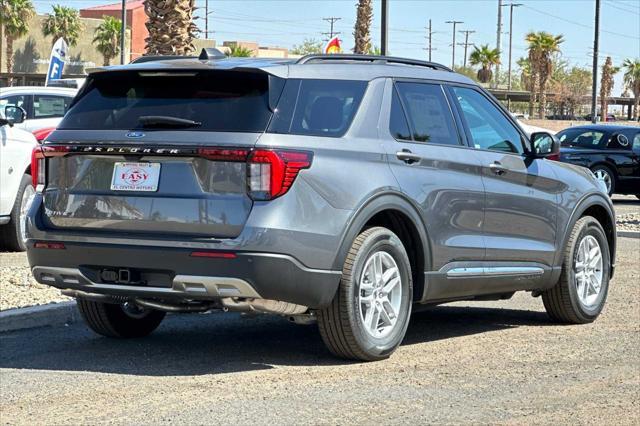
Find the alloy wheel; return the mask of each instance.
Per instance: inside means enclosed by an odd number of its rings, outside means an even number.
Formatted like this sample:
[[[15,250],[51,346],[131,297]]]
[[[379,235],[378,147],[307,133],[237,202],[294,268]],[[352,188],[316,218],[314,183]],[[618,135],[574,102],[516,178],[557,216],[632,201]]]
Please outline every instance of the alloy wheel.
[[[598,297],[602,288],[603,272],[603,258],[601,249],[597,239],[590,235],[586,235],[579,243],[574,262],[575,283],[579,300],[582,305],[589,308],[597,304]]]
[[[602,169],[599,169],[594,172],[594,174],[596,178],[604,183],[606,187],[607,191],[607,193],[611,193],[612,178],[610,174],[606,170]]]
[[[365,264],[359,283],[359,295],[358,302],[360,313],[360,319],[367,333],[376,338],[382,338],[391,333],[397,323],[402,301],[402,288],[400,271],[396,262],[390,254],[384,251],[377,251],[371,255]]]

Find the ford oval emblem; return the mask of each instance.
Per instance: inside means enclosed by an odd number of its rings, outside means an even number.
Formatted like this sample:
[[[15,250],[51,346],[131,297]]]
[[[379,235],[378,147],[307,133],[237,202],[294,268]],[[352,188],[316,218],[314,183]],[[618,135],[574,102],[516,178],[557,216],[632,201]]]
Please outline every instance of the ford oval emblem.
[[[141,138],[145,136],[145,133],[138,131],[131,131],[126,134],[126,137],[131,138]]]

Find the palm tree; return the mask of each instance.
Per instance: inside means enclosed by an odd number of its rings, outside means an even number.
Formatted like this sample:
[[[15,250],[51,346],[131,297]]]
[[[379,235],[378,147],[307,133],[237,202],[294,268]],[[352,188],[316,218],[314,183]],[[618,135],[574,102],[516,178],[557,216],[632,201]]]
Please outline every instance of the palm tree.
[[[149,34],[146,40],[146,55],[187,55],[195,50],[193,40],[198,29],[193,20],[193,13],[195,9],[195,0],[144,0],[145,12],[149,18],[146,24]]]
[[[229,51],[226,56],[233,57],[252,57],[254,52],[250,49],[236,44],[233,44],[229,46]]]
[[[481,48],[475,47],[469,58],[469,61],[472,66],[481,65],[481,67],[477,73],[477,77],[480,82],[485,83],[491,81],[493,75],[491,69],[492,66],[500,64],[500,52],[497,48],[493,49],[489,48],[488,44],[479,46]]]
[[[559,46],[564,40],[562,35],[555,36],[544,31],[538,32],[531,32],[526,35],[525,39],[528,43],[529,59],[534,80],[534,84],[538,85],[538,97],[539,101],[538,110],[539,118],[544,118],[545,114],[546,98],[546,87],[548,80],[552,73],[553,69],[552,55],[560,51]]]
[[[70,7],[59,5],[53,5],[53,14],[49,14],[42,23],[42,32],[45,37],[52,36],[52,46],[59,38],[63,38],[69,46],[75,46],[81,34],[83,27],[77,10]]]
[[[613,76],[619,71],[619,67],[615,67],[613,66],[611,57],[608,55],[602,68],[601,85],[600,89],[601,109],[601,115],[602,121],[606,121],[607,117],[608,107],[608,97],[610,97],[614,84],[614,80]]]
[[[634,96],[634,110],[633,114],[634,120],[638,120],[640,114],[639,110],[640,92],[640,59],[627,59],[622,63],[625,70],[623,79],[625,86],[631,90]]]
[[[13,51],[13,44],[15,40],[26,35],[29,30],[28,22],[35,14],[34,6],[30,0],[5,0],[0,3],[0,24],[4,25],[4,30],[6,45],[6,64],[7,72],[11,73],[13,69],[14,56]],[[12,79],[9,79],[8,84],[12,86]]]
[[[120,49],[119,49],[121,37],[122,21],[111,16],[103,16],[103,22],[95,29],[94,36],[92,43],[96,45],[96,50],[103,55],[103,65],[107,66],[110,65],[111,59],[115,58],[119,53]]]
[[[373,15],[372,0],[359,0],[357,7],[357,15],[353,34],[355,40],[354,53],[359,54],[368,54],[371,48],[370,28]]]

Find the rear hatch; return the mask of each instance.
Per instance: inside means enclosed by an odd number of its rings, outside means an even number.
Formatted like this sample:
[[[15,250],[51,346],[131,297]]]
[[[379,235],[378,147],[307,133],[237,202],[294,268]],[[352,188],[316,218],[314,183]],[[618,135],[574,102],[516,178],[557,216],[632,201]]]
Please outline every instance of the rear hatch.
[[[105,71],[93,75],[43,149],[46,163],[46,187],[44,191],[44,222],[49,228],[164,235],[169,234],[184,234],[200,237],[233,238],[240,234],[254,204],[247,190],[247,158],[260,135],[267,127],[282,86],[282,80],[258,70],[134,71]]]

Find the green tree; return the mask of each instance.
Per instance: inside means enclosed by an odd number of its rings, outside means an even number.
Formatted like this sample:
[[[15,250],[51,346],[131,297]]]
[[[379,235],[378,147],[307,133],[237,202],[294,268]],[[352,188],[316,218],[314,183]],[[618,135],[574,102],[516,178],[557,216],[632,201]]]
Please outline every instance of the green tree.
[[[195,0],[145,0],[144,5],[148,20],[146,24],[149,34],[146,40],[146,55],[187,55],[195,50],[193,40],[198,29],[193,20],[193,14],[195,10]]]
[[[372,0],[359,0],[357,6],[357,15],[353,34],[355,43],[353,52],[357,54],[368,54],[372,46],[371,45],[370,29],[373,16]]]
[[[15,40],[26,35],[29,31],[28,22],[35,14],[34,6],[30,0],[3,0],[0,4],[0,24],[4,26],[4,31],[6,46],[6,68],[9,73],[13,71],[14,58],[13,45]],[[13,84],[10,78],[9,80],[9,85]]]
[[[470,54],[469,63],[473,66],[480,65],[481,67],[477,73],[477,78],[480,82],[485,83],[491,81],[493,74],[491,70],[492,66],[500,64],[500,52],[497,48],[491,49],[487,44],[479,46],[480,48],[474,46],[474,51]]]
[[[48,14],[42,24],[42,32],[45,37],[52,36],[52,46],[59,38],[63,38],[70,46],[75,46],[84,28],[80,20],[79,14],[77,10],[70,7],[59,5],[52,5],[53,14]]]
[[[303,42],[299,45],[294,45],[290,51],[291,54],[298,55],[318,54],[322,53],[323,46],[323,42],[319,40],[313,38],[309,39],[305,38]]]
[[[634,120],[638,120],[640,113],[638,109],[640,101],[640,59],[627,59],[622,63],[625,70],[623,79],[625,86],[634,94],[634,110],[633,114]]]
[[[380,56],[382,54],[381,49],[381,48],[377,46],[373,46],[368,50],[367,54],[372,55]]]
[[[96,50],[103,56],[103,64],[106,66],[110,65],[111,60],[119,54],[120,50],[120,45],[122,25],[122,21],[111,16],[103,16],[103,22],[95,29],[94,36],[92,43],[96,46]]]
[[[234,44],[230,46],[229,47],[229,51],[226,56],[233,57],[252,57],[253,55],[253,51],[245,47],[237,45],[238,44]]]
[[[549,88],[554,94],[550,104],[555,114],[560,114],[579,115],[579,109],[584,102],[584,96],[590,93],[592,81],[592,74],[590,70],[574,66],[570,66],[566,61],[556,59],[553,66],[554,70],[549,84]]]
[[[560,52],[560,45],[564,40],[562,35],[553,35],[544,31],[538,32],[531,32],[526,35],[525,39],[528,44],[529,59],[534,82],[538,89],[538,112],[539,118],[544,118],[545,114],[546,100],[546,87],[553,70],[552,56],[556,53]]]
[[[469,78],[475,81],[478,81],[478,74],[473,68],[460,66],[455,66],[454,69],[455,72],[464,75]]]

